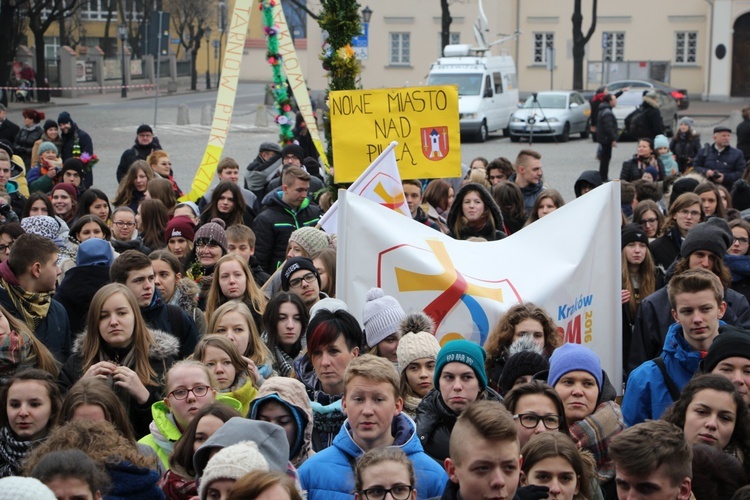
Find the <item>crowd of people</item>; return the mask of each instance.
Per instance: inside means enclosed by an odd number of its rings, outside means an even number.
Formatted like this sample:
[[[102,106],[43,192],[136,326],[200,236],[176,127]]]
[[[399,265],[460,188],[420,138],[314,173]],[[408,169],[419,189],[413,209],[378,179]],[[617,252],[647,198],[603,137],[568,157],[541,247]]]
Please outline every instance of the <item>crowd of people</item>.
[[[551,314],[533,303],[514,304],[494,325],[484,347],[462,339],[439,342],[432,317],[421,311],[407,311],[381,288],[371,288],[360,312],[336,297],[336,237],[316,227],[332,201],[324,171],[309,140],[290,144],[263,143],[246,169],[229,156],[218,162],[216,185],[196,202],[182,202],[169,155],[147,124],[137,128],[134,144],[123,152],[116,170],[118,191],[106,194],[94,186],[94,141],[65,111],[52,121],[33,109],[24,110],[24,128],[15,130],[0,108],[0,486],[0,491],[36,498],[299,499],[461,499],[492,498],[590,500],[623,498],[696,499],[750,498],[750,222],[750,175],[725,126],[714,129],[713,143],[703,148],[689,118],[683,119],[671,142],[665,136],[641,137],[620,175],[624,380],[615,380],[603,370],[598,355],[583,345],[565,343]],[[541,154],[522,148],[514,160],[474,158],[460,179],[403,180],[403,189],[412,219],[458,240],[500,241],[565,205],[562,195],[544,183]],[[577,198],[608,181],[600,170],[583,171],[573,187]],[[614,94],[601,97],[597,128],[607,140]],[[600,153],[608,163],[615,138]]]

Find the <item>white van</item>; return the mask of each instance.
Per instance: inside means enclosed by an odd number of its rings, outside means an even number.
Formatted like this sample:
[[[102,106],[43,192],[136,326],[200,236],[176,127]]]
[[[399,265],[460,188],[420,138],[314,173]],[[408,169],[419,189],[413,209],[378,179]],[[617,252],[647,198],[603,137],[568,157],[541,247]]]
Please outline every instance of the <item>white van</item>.
[[[485,56],[477,53],[467,44],[446,46],[442,57],[432,64],[428,78],[428,85],[457,85],[459,94],[460,129],[462,134],[472,134],[479,142],[484,142],[490,132],[501,130],[507,137],[509,121],[519,102],[516,68],[512,57],[507,55],[495,56]]]

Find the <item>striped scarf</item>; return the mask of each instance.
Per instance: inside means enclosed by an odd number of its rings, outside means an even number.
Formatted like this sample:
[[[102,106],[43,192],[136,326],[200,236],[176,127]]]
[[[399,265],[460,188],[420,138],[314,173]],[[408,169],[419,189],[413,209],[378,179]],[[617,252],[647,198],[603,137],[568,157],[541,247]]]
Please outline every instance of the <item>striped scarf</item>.
[[[571,425],[569,429],[571,436],[576,443],[579,449],[586,450],[592,453],[596,462],[598,479],[601,484],[614,478],[615,474],[614,464],[608,454],[608,449],[612,439],[626,428],[620,408],[615,402],[608,401],[599,405],[591,415]]]

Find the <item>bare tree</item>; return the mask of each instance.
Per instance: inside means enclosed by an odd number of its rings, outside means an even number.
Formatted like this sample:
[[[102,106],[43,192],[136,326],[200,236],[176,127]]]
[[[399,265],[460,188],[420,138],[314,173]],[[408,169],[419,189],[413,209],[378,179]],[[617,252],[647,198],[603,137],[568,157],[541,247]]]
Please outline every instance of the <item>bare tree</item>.
[[[20,0],[17,4],[20,13],[28,19],[30,29],[34,35],[35,53],[37,63],[36,74],[37,86],[46,81],[45,48],[44,36],[53,22],[73,16],[78,8],[78,0]],[[49,99],[47,92],[37,92],[37,97],[41,102]]]
[[[446,46],[450,44],[450,28],[453,20],[450,14],[449,0],[440,0],[441,12],[441,56]]]
[[[574,0],[574,12],[572,16],[573,34],[573,89],[583,89],[583,64],[585,53],[585,47],[590,40],[596,29],[597,11],[597,0],[592,0],[592,18],[590,28],[584,37],[582,29],[583,24],[582,7],[582,0]]]
[[[28,21],[20,12],[17,0],[0,0],[0,85],[5,85],[8,83],[11,71],[11,65],[20,42],[21,36],[26,30]],[[0,91],[3,96],[8,96],[6,91]]]
[[[174,31],[179,38],[181,47],[191,54],[191,90],[197,90],[197,77],[196,60],[204,35],[204,28],[214,12],[214,3],[210,0],[166,0],[166,10],[170,11]]]

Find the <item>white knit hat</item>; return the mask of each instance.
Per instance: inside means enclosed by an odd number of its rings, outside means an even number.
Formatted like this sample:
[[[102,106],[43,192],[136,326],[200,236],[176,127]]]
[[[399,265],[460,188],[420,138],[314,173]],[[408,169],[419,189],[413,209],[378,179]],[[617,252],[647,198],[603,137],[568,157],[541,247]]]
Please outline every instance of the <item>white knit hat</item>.
[[[35,478],[16,476],[11,476],[0,479],[0,500],[56,500],[55,494],[46,486],[42,482]]]
[[[368,292],[366,298],[366,302],[363,309],[363,320],[367,343],[368,347],[374,347],[388,336],[392,335],[398,331],[401,322],[407,315],[397,300],[393,297],[385,295],[381,288],[371,288]]]
[[[256,470],[269,471],[268,463],[259,450],[258,445],[252,441],[244,441],[222,449],[211,458],[203,471],[199,489],[200,500],[206,500],[209,486],[213,481],[221,479],[239,479],[248,473]]]
[[[441,348],[440,344],[433,334],[426,332],[420,332],[416,333],[406,333],[400,340],[397,348],[398,366],[398,371],[401,375],[408,365],[417,359],[426,358],[436,359],[437,355]]]

